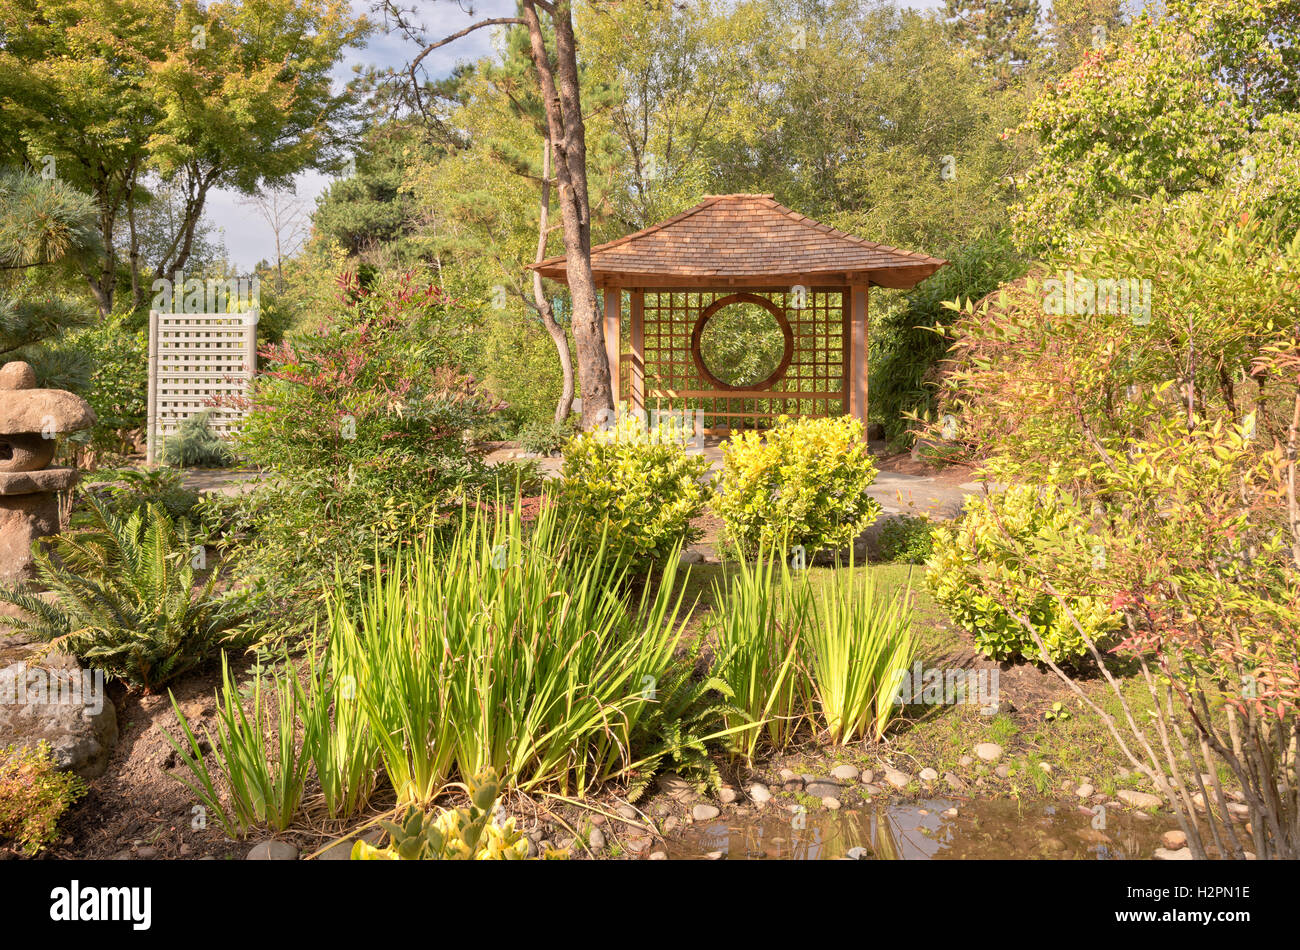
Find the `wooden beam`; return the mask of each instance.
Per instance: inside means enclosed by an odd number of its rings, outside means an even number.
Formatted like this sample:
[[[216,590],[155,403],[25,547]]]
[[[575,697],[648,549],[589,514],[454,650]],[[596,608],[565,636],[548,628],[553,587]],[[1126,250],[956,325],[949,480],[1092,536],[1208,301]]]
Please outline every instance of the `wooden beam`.
[[[604,307],[603,332],[611,381],[611,396],[616,410],[620,401],[620,353],[621,349],[620,324],[622,290],[616,288],[607,288],[603,293]]]
[[[854,287],[849,291],[850,303],[848,316],[849,330],[849,414],[862,422],[865,428],[867,423],[868,407],[869,353],[868,341],[869,333],[868,292],[866,288]]]
[[[631,389],[630,400],[633,410],[645,410],[644,325],[644,291],[634,290],[631,294],[631,323],[630,328],[631,364],[630,383]]]

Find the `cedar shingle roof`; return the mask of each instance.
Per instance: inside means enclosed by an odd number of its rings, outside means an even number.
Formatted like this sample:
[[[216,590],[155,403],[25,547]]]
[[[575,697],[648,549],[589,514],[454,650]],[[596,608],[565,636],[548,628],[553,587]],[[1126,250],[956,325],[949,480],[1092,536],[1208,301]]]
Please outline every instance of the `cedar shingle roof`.
[[[645,229],[591,249],[593,270],[598,285],[653,286],[771,286],[792,282],[811,282],[833,286],[867,281],[889,287],[911,287],[945,264],[944,260],[863,240],[817,222],[777,203],[770,194],[713,195],[691,209]],[[533,267],[547,277],[561,281],[567,280],[564,256],[548,258]]]

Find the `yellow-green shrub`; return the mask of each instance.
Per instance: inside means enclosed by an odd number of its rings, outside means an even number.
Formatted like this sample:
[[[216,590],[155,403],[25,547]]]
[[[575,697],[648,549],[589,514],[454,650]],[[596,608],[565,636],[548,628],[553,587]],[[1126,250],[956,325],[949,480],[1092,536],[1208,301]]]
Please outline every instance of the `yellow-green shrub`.
[[[0,748],[0,840],[11,839],[27,854],[35,854],[56,838],[58,820],[86,790],[84,782],[75,775],[58,771],[53,762],[49,743],[41,742],[36,747]]]
[[[664,559],[676,546],[696,540],[701,532],[690,523],[704,511],[710,491],[704,479],[710,463],[701,455],[687,454],[680,432],[669,424],[650,427],[635,415],[628,415],[611,427],[576,436],[566,444],[557,499],[564,516],[577,524],[577,537],[595,546],[605,531],[610,552],[637,570]]]
[[[1038,572],[1024,561],[1039,552],[1053,564],[1059,584],[1071,579],[1070,589],[1059,590],[1076,618],[1093,642],[1102,641],[1119,627],[1119,618],[1105,598],[1084,593],[1095,557],[1093,539],[1083,531],[1088,520],[1082,508],[1064,493],[1027,486],[1014,486],[1001,494],[967,498],[963,517],[953,526],[939,525],[932,534],[933,551],[927,563],[927,583],[936,600],[961,627],[972,633],[977,648],[994,659],[1041,659],[1041,652],[1030,633],[1008,611],[1006,605],[1031,622],[1046,647],[1050,658],[1057,663],[1084,655],[1086,644],[1058,600],[1035,582]]]
[[[723,445],[724,468],[717,481],[714,509],[723,521],[729,540],[751,555],[761,547],[791,547],[801,544],[810,555],[819,549],[842,549],[875,520],[880,507],[866,492],[877,474],[866,444],[861,423],[850,417],[793,420],[780,416],[775,427],[764,434],[752,431],[741,433]]]

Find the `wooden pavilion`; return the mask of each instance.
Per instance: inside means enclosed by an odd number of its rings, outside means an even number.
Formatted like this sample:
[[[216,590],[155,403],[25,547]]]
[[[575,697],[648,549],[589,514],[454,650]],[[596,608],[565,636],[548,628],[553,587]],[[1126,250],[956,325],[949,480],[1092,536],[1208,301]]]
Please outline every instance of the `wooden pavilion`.
[[[592,248],[594,280],[603,293],[604,333],[615,399],[635,409],[703,410],[706,431],[715,434],[762,426],[777,415],[810,416],[850,414],[866,422],[868,398],[868,300],[870,287],[911,288],[945,264],[944,260],[863,240],[817,222],[777,203],[769,193],[710,196],[693,208],[643,230]],[[784,349],[773,373],[739,386],[719,378],[705,361],[700,342],[711,319],[730,305],[759,306],[772,315],[784,339]],[[552,257],[533,266],[545,277],[567,283],[565,257]],[[625,295],[630,309],[630,324],[624,331],[622,317]]]

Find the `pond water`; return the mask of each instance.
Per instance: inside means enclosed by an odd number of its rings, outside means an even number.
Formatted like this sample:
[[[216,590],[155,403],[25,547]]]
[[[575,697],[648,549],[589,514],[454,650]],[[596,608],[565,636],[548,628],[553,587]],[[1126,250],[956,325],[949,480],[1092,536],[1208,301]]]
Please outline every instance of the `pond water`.
[[[962,801],[938,798],[899,803],[882,803],[861,809],[800,814],[771,809],[757,816],[742,816],[697,824],[665,842],[669,858],[785,859],[802,860],[837,859],[1107,859],[1150,858],[1158,845],[1163,823],[1116,810],[1096,814],[1083,812],[1077,802],[1029,803],[1012,800]]]

